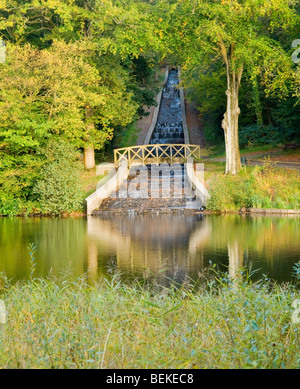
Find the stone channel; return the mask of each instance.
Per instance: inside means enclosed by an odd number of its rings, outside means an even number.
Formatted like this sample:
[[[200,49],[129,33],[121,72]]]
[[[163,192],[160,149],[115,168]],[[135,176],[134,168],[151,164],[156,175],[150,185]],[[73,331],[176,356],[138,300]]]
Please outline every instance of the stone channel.
[[[184,136],[182,119],[181,106],[178,86],[179,82],[178,77],[178,70],[172,69],[169,73],[168,79],[163,89],[161,102],[157,120],[150,142],[152,144],[184,144]]]
[[[198,211],[202,204],[196,197],[187,178],[186,169],[184,164],[176,164],[170,165],[166,163],[160,165],[132,166],[130,168],[128,178],[122,184],[117,191],[112,193],[109,198],[103,200],[99,208],[93,211],[93,215],[97,215],[114,213],[118,214],[131,213],[172,213],[191,212]],[[163,88],[157,121],[150,139],[150,144],[184,144],[184,136],[180,98],[178,85],[179,83],[178,70],[174,68],[170,70],[167,81]]]

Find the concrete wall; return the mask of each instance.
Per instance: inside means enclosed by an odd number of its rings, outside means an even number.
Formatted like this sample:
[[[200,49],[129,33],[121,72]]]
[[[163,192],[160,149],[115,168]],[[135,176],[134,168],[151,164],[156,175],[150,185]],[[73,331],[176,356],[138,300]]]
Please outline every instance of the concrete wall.
[[[97,189],[93,194],[86,198],[87,204],[87,215],[91,215],[93,211],[99,207],[101,203],[104,199],[109,197],[112,192],[117,190],[119,186],[123,183],[125,179],[127,179],[129,171],[127,161],[123,160],[119,167],[117,171],[112,171],[98,184]]]
[[[201,199],[202,204],[206,204],[206,203],[210,196],[207,190],[203,184],[202,184],[198,178],[195,173],[193,161],[193,159],[189,159],[186,165],[187,176],[190,183],[190,184],[195,192],[197,198]]]
[[[148,145],[150,142],[151,137],[156,124],[159,112],[162,95],[162,91],[164,90],[161,90],[157,96],[156,101],[157,104],[155,108],[152,120],[152,122],[147,133],[144,143],[144,145]],[[169,71],[169,67],[167,66],[164,80],[163,85],[163,87],[166,83],[168,79]]]

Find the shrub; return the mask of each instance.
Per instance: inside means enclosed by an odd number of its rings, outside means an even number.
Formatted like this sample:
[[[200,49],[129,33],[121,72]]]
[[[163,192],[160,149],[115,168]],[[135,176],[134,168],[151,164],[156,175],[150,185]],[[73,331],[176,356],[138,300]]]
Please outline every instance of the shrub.
[[[241,148],[250,147],[269,144],[275,144],[279,143],[284,140],[284,133],[282,129],[276,128],[270,125],[268,126],[250,125],[239,130],[239,144]]]
[[[17,155],[11,155],[6,151],[0,149],[0,215],[10,216],[24,213],[32,206],[34,207],[32,195],[32,190],[40,173],[42,163],[40,157],[30,153]]]
[[[221,175],[216,177],[211,186],[209,191],[210,197],[207,203],[207,208],[213,211],[226,211],[235,210],[234,199],[235,193],[233,187],[233,183],[231,179],[224,175]]]
[[[36,185],[34,191],[37,195],[43,212],[57,215],[63,212],[71,212],[80,209],[83,194],[80,184],[80,178],[81,166],[76,151],[72,145],[63,140],[51,140],[43,151],[47,161],[42,169],[41,176]]]

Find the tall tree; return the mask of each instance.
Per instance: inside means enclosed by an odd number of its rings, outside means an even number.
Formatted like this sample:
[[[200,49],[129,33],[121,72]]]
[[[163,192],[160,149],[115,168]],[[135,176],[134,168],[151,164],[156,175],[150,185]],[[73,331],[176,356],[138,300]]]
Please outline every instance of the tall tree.
[[[87,48],[80,53],[82,60],[88,64],[94,64],[97,69],[101,79],[100,86],[107,85],[105,103],[100,111],[95,105],[95,95],[85,104],[84,113],[86,135],[84,147],[85,162],[86,168],[92,168],[95,164],[94,149],[102,146],[96,142],[96,132],[100,130],[99,139],[103,129],[113,129],[112,123],[119,124],[125,123],[128,117],[133,118],[132,111],[138,108],[131,98],[132,92],[130,90],[126,99],[125,92],[129,79],[121,64],[127,57],[136,58],[144,53],[146,43],[151,34],[148,34],[149,28],[144,29],[140,20],[147,20],[147,16],[142,11],[147,9],[144,3],[138,0],[132,0],[125,2],[114,0],[55,0],[51,1],[39,0],[1,0],[0,5],[0,34],[5,40],[21,45],[29,43],[41,49],[46,49],[59,39],[69,43],[80,41],[85,41]],[[124,109],[118,110],[117,99]],[[118,120],[122,111],[123,120]],[[93,87],[97,88],[97,83],[93,83]],[[127,105],[128,101],[132,102],[131,106]],[[109,123],[105,122],[110,115]],[[92,83],[86,79],[86,84]],[[111,116],[115,114],[115,119]],[[124,111],[128,108],[128,112]]]
[[[107,59],[102,61],[101,70],[92,62],[87,61],[92,50],[88,42],[65,43],[57,40],[48,50],[39,50],[28,45],[20,46],[8,45],[7,62],[2,65],[0,80],[0,115],[2,119],[0,126],[0,144],[3,150],[12,154],[16,153],[33,152],[48,138],[53,135],[60,135],[71,141],[78,147],[88,148],[91,143],[94,147],[101,148],[107,140],[111,140],[114,126],[119,125],[126,125],[132,121],[137,108],[126,88],[126,73],[118,63]]]
[[[170,47],[169,52],[175,52],[184,69],[190,69],[197,66],[201,67],[203,61],[213,63],[218,60],[222,61],[226,71],[226,110],[222,123],[225,137],[226,155],[226,173],[237,174],[241,167],[238,137],[238,121],[240,113],[239,102],[239,92],[244,72],[249,70],[254,83],[258,73],[262,77],[266,92],[270,94],[276,90],[283,94],[287,90],[286,83],[293,75],[291,57],[270,34],[276,29],[289,30],[300,20],[293,7],[294,1],[280,0],[198,0],[193,1],[177,0],[168,1],[160,0],[159,7],[158,25],[164,40],[166,48]]]

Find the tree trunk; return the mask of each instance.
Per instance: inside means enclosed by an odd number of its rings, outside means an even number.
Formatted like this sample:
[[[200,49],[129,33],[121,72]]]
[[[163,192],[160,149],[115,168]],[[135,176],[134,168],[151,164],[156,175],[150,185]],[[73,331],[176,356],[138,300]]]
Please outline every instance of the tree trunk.
[[[95,166],[95,157],[94,148],[95,147],[92,146],[84,148],[84,164],[86,169],[93,169]]]
[[[222,127],[224,130],[225,139],[226,157],[226,174],[236,175],[239,171],[241,167],[240,154],[239,148],[238,133],[238,121],[240,110],[238,103],[239,82],[236,78],[236,74],[229,69],[227,72],[227,77],[228,85],[226,93],[227,97],[227,108],[222,123]]]
[[[87,105],[85,110],[86,122],[86,141],[87,145],[84,149],[84,164],[86,169],[93,169],[95,166],[95,158],[94,147],[92,143],[91,142],[91,137],[92,135],[95,131],[95,124],[92,119],[93,115],[93,110]]]
[[[232,66],[234,59],[234,52],[235,48],[233,43],[227,50],[222,40],[219,45],[226,67],[227,75],[227,88],[226,92],[227,100],[227,108],[222,123],[222,127],[224,131],[225,138],[226,158],[226,174],[236,175],[241,168],[238,134],[238,120],[240,112],[240,109],[238,105],[238,98],[241,79],[243,71],[243,64],[240,65],[239,70]]]

